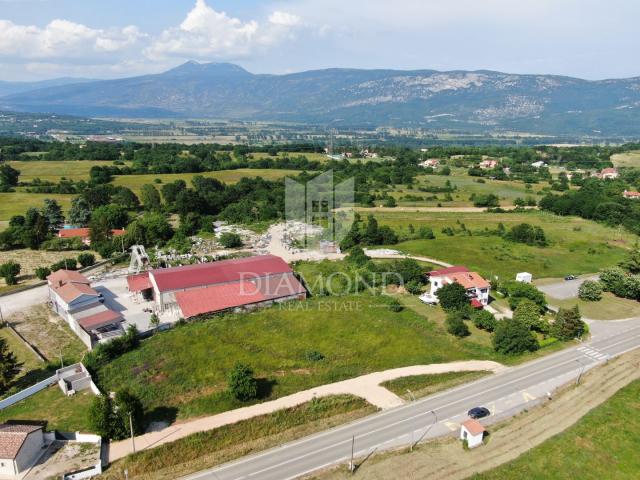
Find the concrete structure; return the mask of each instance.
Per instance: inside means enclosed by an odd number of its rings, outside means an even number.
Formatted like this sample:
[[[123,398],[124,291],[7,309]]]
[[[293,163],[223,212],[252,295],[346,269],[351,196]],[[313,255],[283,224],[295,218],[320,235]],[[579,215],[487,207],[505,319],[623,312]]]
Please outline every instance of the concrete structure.
[[[121,325],[123,321],[122,315],[104,306],[102,295],[90,287],[90,281],[79,272],[66,270],[58,270],[47,277],[49,299],[52,305],[53,310],[66,320],[70,327],[90,350],[96,343],[110,340],[125,333]]]
[[[88,246],[91,244],[90,237],[90,228],[65,228],[59,230],[57,234],[58,238],[80,238],[84,244]],[[111,232],[113,236],[121,236],[125,234],[125,230],[121,229],[113,229]]]
[[[432,271],[428,273],[430,280],[430,291],[419,297],[424,303],[438,303],[438,299],[436,295],[437,291],[445,285],[456,282],[463,286],[466,290],[472,306],[479,308],[487,305],[489,301],[490,289],[490,284],[482,277],[478,273],[469,271],[465,266],[455,266]]]
[[[499,162],[496,160],[491,159],[487,159],[482,161],[479,163],[479,168],[482,169],[488,170],[489,169],[493,169],[497,167]]]
[[[624,198],[637,200],[640,199],[640,192],[634,191],[629,191],[625,190],[623,193]]]
[[[0,424],[0,478],[16,478],[35,464],[42,454],[45,444],[42,426],[18,424]]]
[[[486,431],[482,424],[474,419],[469,419],[461,424],[460,429],[460,439],[467,441],[468,448],[474,448],[478,446],[482,445],[485,431]]]
[[[516,275],[516,281],[524,283],[531,283],[533,278],[531,273],[525,272],[521,272]]]
[[[208,313],[240,308],[251,308],[268,305],[272,303],[305,298],[307,292],[296,278],[291,269],[282,258],[271,255],[251,257],[162,269],[157,269],[129,276],[127,280],[129,291],[134,292],[154,301],[156,310],[162,312],[169,310],[179,312],[186,318]]]
[[[440,163],[440,160],[436,158],[433,158],[425,160],[422,162],[418,165],[424,168],[435,168],[439,167]]]
[[[80,391],[90,389],[94,394],[99,395],[101,394],[99,390],[92,380],[91,375],[83,364],[84,363],[77,363],[66,367],[56,370],[56,375],[58,379],[58,384],[65,395],[70,396]]]

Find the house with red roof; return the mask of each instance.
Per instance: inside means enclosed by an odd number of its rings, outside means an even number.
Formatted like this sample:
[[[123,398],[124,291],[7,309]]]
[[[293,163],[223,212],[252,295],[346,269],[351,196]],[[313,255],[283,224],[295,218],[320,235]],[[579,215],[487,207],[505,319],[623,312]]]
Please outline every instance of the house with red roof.
[[[634,191],[629,191],[625,190],[623,193],[624,198],[638,200],[636,199],[640,199],[640,192]]]
[[[58,238],[80,238],[84,244],[88,246],[91,244],[90,237],[90,228],[65,228],[59,230],[57,234]],[[114,237],[123,235],[127,232],[122,229],[112,229],[111,233]]]
[[[306,299],[306,290],[295,276],[291,268],[282,258],[271,255],[263,255],[199,264],[153,270],[129,276],[127,282],[129,291],[134,292],[154,301],[156,310],[163,312],[168,310],[179,313],[183,318],[189,318],[204,314],[243,309],[248,309],[270,305],[275,302]]]
[[[618,170],[615,168],[605,168],[599,172],[591,175],[604,180],[613,179],[617,179],[619,176]]]
[[[490,283],[477,273],[471,271],[467,268],[463,266],[453,266],[432,271],[428,273],[430,281],[430,291],[422,295],[420,298],[424,303],[438,303],[437,291],[445,285],[455,282],[463,286],[466,290],[472,306],[476,308],[481,308],[489,303],[490,289]]]
[[[485,170],[493,169],[497,167],[499,162],[497,160],[493,159],[485,159],[478,164],[479,168]]]
[[[121,314],[106,307],[102,295],[90,286],[90,281],[79,272],[67,270],[58,270],[47,277],[49,297],[53,310],[66,320],[70,327],[90,350],[97,343],[108,341],[123,334],[122,324],[124,320]]]

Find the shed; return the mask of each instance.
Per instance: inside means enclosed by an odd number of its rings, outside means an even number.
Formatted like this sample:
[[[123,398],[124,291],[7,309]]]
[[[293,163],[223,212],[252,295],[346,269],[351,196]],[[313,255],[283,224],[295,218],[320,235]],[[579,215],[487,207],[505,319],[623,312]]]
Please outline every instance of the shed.
[[[469,419],[461,424],[460,437],[461,440],[466,440],[469,448],[474,448],[481,445],[483,441],[484,434],[486,430],[481,423],[474,419]]]
[[[524,283],[531,283],[533,278],[531,273],[525,272],[521,272],[516,275],[516,281]]]

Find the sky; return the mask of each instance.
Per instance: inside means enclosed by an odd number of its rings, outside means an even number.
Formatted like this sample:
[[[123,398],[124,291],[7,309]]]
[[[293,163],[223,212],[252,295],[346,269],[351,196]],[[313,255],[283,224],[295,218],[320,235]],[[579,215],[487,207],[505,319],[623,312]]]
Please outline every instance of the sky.
[[[637,29],[640,7],[638,0],[388,0],[63,0],[0,0],[0,80],[29,81],[60,77],[113,78],[161,72],[189,60],[237,63],[253,73],[285,73],[332,67],[455,70],[495,70],[512,73],[558,74],[590,79],[618,78],[640,76],[640,36]]]

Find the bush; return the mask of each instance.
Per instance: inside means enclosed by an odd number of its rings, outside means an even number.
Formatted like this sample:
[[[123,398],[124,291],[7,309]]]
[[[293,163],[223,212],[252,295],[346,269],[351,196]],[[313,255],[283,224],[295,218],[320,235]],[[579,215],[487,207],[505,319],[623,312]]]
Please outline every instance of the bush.
[[[229,375],[229,391],[235,398],[241,401],[246,401],[254,399],[257,397],[257,381],[253,375],[254,373],[251,367],[237,362],[233,369]]]
[[[538,343],[534,335],[524,323],[513,319],[511,320],[505,320],[498,322],[493,339],[494,348],[497,352],[508,355],[517,355],[529,351],[536,351],[539,347]]]
[[[423,285],[420,283],[414,280],[412,280],[405,285],[405,290],[406,288],[407,292],[413,295],[420,295],[423,291]]]
[[[305,359],[308,361],[317,362],[322,361],[325,357],[322,353],[314,350],[310,351],[305,352]]]
[[[436,295],[442,308],[446,311],[460,310],[470,303],[467,295],[466,290],[463,286],[456,282],[455,282],[442,286],[436,293]]]
[[[486,310],[482,309],[475,312],[472,316],[472,320],[475,326],[480,329],[490,332],[494,331],[496,327],[497,321],[494,315],[490,312]]]
[[[62,269],[67,270],[77,270],[77,260],[74,258],[68,258],[52,264],[50,268],[52,272],[55,272]]]
[[[35,271],[36,277],[40,280],[44,280],[51,274],[51,270],[47,267],[39,267],[35,269]]]
[[[418,237],[421,239],[427,239],[431,240],[436,238],[432,229],[428,227],[421,227],[418,231]]]
[[[522,223],[513,227],[505,236],[506,239],[513,242],[523,243],[529,245],[543,247],[549,245],[548,244],[544,230],[540,227],[531,225],[526,223]]]
[[[218,240],[221,245],[226,248],[237,248],[242,246],[243,244],[241,237],[237,233],[229,232],[225,232],[220,236]]]
[[[397,313],[402,311],[404,308],[403,306],[397,299],[393,298],[389,303],[389,309],[393,312]]]
[[[572,309],[560,309],[557,314],[552,329],[553,336],[561,340],[567,341],[572,339],[581,337],[585,332],[586,324],[582,321],[580,312],[578,306],[576,306]]]
[[[100,367],[108,363],[114,359],[129,351],[133,350],[139,346],[138,329],[133,325],[129,325],[125,335],[116,338],[106,343],[100,343],[90,352],[85,357],[85,365],[92,373],[98,371]]]
[[[513,314],[513,319],[522,322],[530,329],[540,331],[544,330],[544,321],[541,316],[540,310],[537,304],[530,300],[523,297],[519,302]]]
[[[464,321],[462,313],[457,311],[451,311],[447,316],[445,323],[448,333],[460,338],[470,335],[470,331]]]
[[[89,253],[81,253],[77,258],[78,263],[84,268],[94,265],[96,262],[95,256],[93,254]]]
[[[14,261],[10,261],[0,265],[0,277],[4,278],[7,285],[13,285],[17,284],[17,276],[20,274],[21,268],[20,264],[19,264]]]
[[[144,413],[141,401],[127,390],[117,391],[114,401],[109,395],[102,395],[98,396],[94,399],[90,409],[90,420],[92,428],[95,432],[106,439],[121,440],[130,436],[132,426],[134,435],[143,433],[144,429]]]
[[[546,300],[544,294],[533,285],[522,282],[513,281],[503,282],[502,289],[503,293],[509,297],[508,301],[511,309],[515,310],[519,302],[523,299],[529,299],[538,305],[541,313],[546,309]]]
[[[597,281],[588,280],[583,282],[580,286],[578,291],[578,295],[581,300],[590,301],[601,301],[603,293],[603,288],[601,283]]]
[[[82,250],[87,248],[80,238],[63,238],[55,237],[42,243],[41,248],[48,251],[61,251]]]

